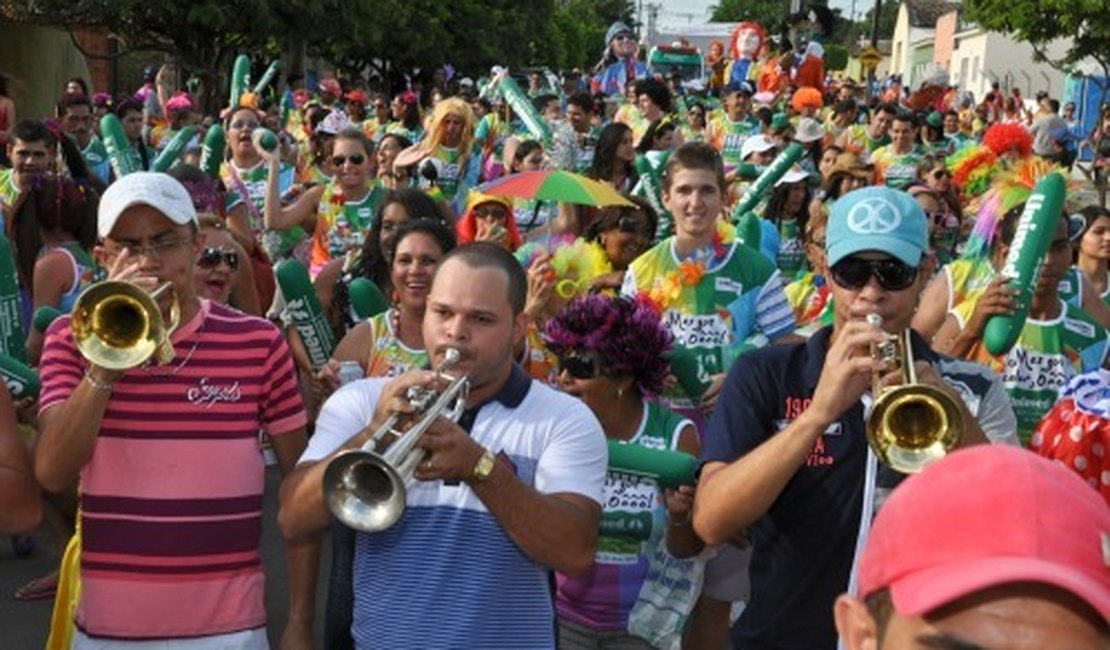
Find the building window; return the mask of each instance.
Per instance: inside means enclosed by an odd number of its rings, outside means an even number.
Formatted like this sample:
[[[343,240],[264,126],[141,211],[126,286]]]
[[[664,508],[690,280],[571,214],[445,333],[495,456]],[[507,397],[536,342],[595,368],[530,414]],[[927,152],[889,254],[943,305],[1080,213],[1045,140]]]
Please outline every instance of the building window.
[[[968,82],[968,65],[969,61],[967,58],[963,58],[960,63],[960,67],[959,82],[962,87],[966,86]]]
[[[974,83],[979,80],[980,62],[980,57],[976,56],[973,61],[972,74],[972,82]]]

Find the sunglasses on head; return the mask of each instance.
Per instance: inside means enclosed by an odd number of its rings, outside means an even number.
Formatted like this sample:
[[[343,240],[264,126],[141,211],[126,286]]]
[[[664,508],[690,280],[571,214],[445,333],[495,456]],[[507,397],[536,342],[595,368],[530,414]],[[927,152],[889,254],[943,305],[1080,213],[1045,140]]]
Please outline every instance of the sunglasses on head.
[[[870,260],[856,257],[848,257],[836,263],[830,269],[833,280],[841,287],[851,290],[858,290],[867,285],[871,277],[875,277],[882,288],[888,291],[900,291],[912,286],[917,276],[917,268],[908,265],[900,261],[893,259]]]
[[[349,160],[354,165],[360,165],[365,162],[366,158],[363,154],[354,154],[348,157],[337,155],[332,157],[332,162],[335,167],[341,167]]]
[[[238,252],[216,247],[206,247],[201,252],[197,262],[198,266],[204,269],[211,269],[215,268],[222,262],[226,264],[233,271],[238,269],[239,263],[239,257]]]
[[[560,374],[565,371],[573,378],[583,380],[596,378],[599,374],[598,366],[595,358],[575,355],[571,355],[558,358],[558,366]]]

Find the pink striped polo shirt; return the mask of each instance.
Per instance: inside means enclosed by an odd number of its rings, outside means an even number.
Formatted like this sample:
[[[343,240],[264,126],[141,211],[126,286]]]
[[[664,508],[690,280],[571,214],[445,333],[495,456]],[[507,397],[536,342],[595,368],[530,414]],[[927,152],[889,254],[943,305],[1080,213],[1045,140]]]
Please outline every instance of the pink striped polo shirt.
[[[92,457],[80,474],[83,540],[81,563],[82,590],[76,625],[89,636],[125,639],[183,638],[219,634],[255,628],[265,624],[263,572],[259,550],[264,468],[258,444],[259,429],[276,437],[304,426],[306,419],[289,350],[279,331],[270,322],[203,300],[199,314],[173,334],[176,357],[169,365],[129,370],[113,388]],[[58,319],[48,331],[40,368],[42,384],[40,413],[64,402],[82,379],[86,363],[73,344],[69,316]]]

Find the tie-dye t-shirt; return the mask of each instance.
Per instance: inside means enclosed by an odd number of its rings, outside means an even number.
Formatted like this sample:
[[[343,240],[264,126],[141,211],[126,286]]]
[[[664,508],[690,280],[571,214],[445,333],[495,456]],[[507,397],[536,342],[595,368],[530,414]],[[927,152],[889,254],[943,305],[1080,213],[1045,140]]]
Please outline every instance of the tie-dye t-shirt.
[[[988,260],[984,258],[966,259],[960,258],[943,267],[943,271],[947,276],[949,284],[948,304],[947,309],[951,311],[963,303],[971,296],[976,295],[984,289],[995,276],[995,270]]]
[[[649,569],[645,548],[662,543],[666,527],[666,508],[661,487],[652,479],[611,470],[607,473],[603,496],[603,515],[595,560],[590,572],[580,578],[557,574],[556,608],[559,616],[597,631],[613,631],[627,629],[629,614],[641,590]],[[665,450],[676,450],[681,429],[693,423],[659,404],[646,402],[639,431],[625,444]]]
[[[710,250],[699,263],[694,257],[685,260],[678,258],[673,237],[665,240],[636,259],[626,272],[622,293],[630,296],[641,295],[649,297],[661,308],[663,321],[674,337],[674,345],[688,352],[696,364],[698,380],[705,382],[714,375],[725,372],[738,355],[743,352],[749,339],[761,335],[767,340],[772,340],[794,331],[794,315],[784,294],[781,276],[773,264],[758,251],[737,242],[719,245],[720,251]],[[663,397],[672,408],[691,408],[696,402],[681,386],[674,386]]]
[[[750,116],[738,121],[733,121],[723,112],[713,116],[707,127],[706,141],[721,153],[723,161],[726,166],[737,166],[742,162],[741,151],[743,144],[749,137],[758,134],[760,126],[758,119]]]

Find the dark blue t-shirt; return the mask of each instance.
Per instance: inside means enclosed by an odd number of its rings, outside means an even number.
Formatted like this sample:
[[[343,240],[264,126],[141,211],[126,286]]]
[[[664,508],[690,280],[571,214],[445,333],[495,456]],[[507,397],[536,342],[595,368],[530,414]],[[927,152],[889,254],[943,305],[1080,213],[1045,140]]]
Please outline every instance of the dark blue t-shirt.
[[[859,530],[867,455],[862,404],[855,404],[819,438],[810,454],[767,513],[747,530],[753,543],[750,602],[732,629],[732,645],[746,649],[832,650],[838,641],[833,618],[833,601],[847,589]],[[808,407],[822,370],[831,328],[824,328],[804,343],[773,346],[741,356],[731,367],[709,426],[703,459],[729,463],[750,452],[792,422]]]

